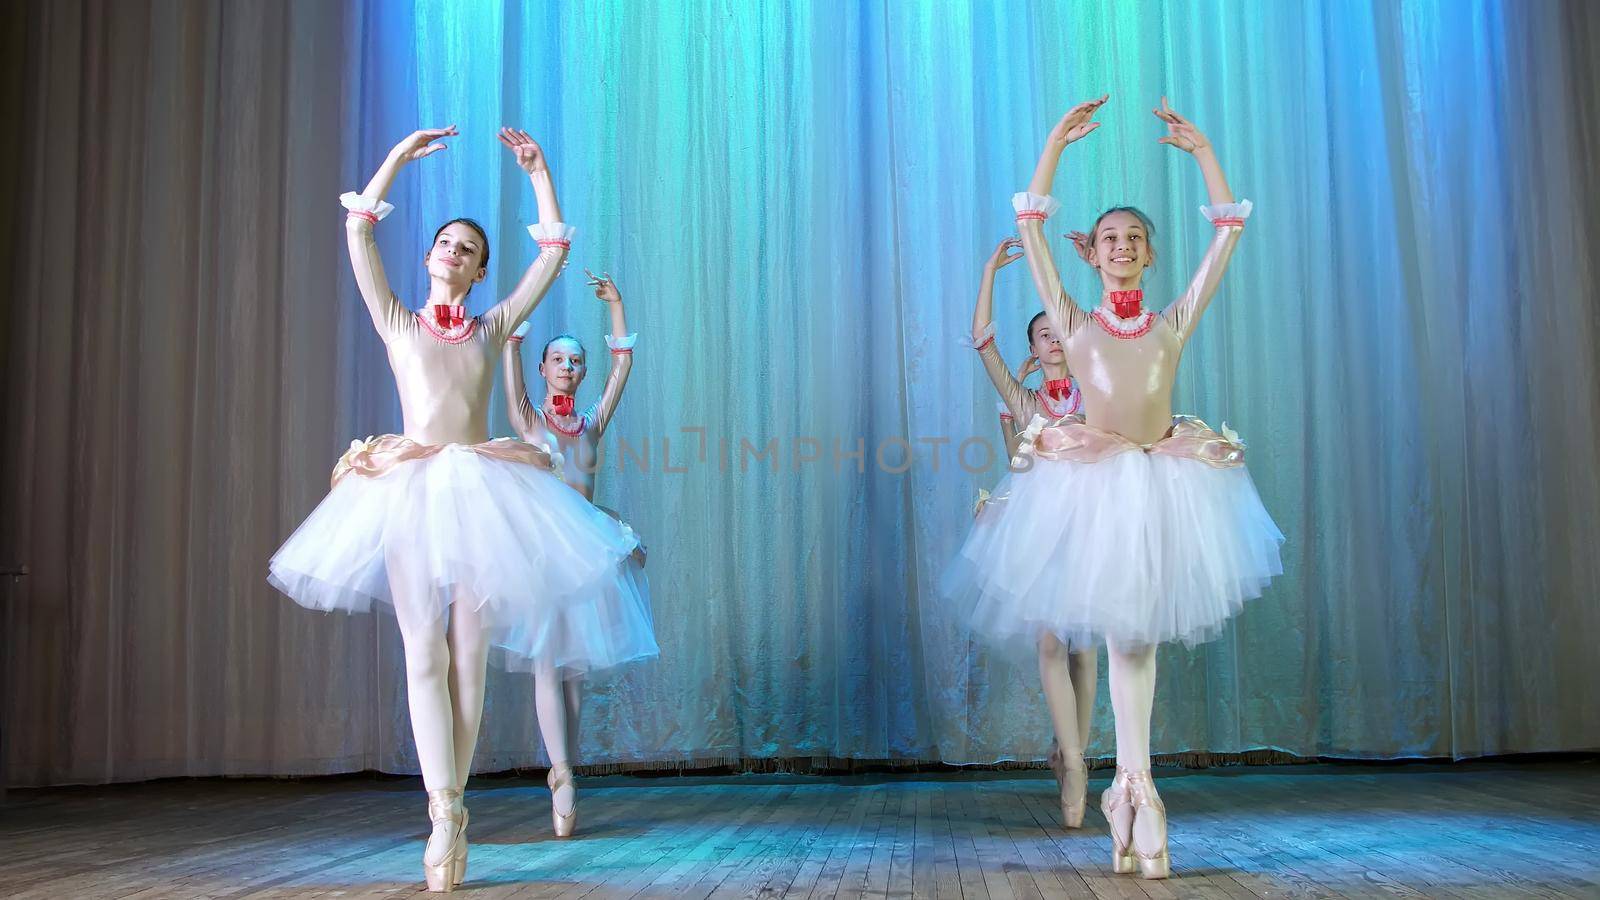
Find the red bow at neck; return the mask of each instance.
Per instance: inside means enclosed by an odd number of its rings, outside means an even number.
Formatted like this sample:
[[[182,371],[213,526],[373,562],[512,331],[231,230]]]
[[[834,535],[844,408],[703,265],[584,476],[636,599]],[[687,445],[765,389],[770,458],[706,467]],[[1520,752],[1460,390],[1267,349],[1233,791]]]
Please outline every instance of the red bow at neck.
[[[1112,291],[1107,295],[1116,316],[1121,319],[1128,319],[1137,316],[1142,310],[1143,290],[1136,289],[1123,291]]]
[[[1057,401],[1063,400],[1070,394],[1071,384],[1070,378],[1064,379],[1047,380],[1044,385],[1044,389],[1051,398]]]
[[[554,413],[561,416],[570,416],[573,412],[575,404],[575,397],[568,395],[562,395],[556,394],[550,396],[549,402]]]
[[[431,306],[436,324],[443,330],[451,330],[460,327],[465,324],[466,319],[463,305],[436,304]]]

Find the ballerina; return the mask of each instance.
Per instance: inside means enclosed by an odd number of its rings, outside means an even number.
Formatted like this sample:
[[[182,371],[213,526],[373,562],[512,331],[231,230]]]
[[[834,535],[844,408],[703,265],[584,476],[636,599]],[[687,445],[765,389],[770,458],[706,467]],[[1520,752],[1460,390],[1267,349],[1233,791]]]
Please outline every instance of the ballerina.
[[[1102,279],[1102,300],[1093,312],[1084,313],[1062,287],[1043,229],[1060,204],[1049,195],[1061,152],[1099,127],[1094,118],[1107,96],[1075,106],[1052,129],[1028,190],[1013,197],[1022,245],[1045,312],[1079,381],[1085,418],[1052,424],[1036,417],[1024,431],[1021,450],[1032,462],[1006,479],[1003,503],[988,503],[946,576],[945,591],[972,601],[974,625],[995,639],[1031,638],[1046,630],[1071,647],[1105,639],[1116,733],[1117,775],[1100,800],[1113,834],[1113,871],[1163,879],[1170,872],[1165,810],[1150,775],[1149,736],[1157,645],[1177,639],[1191,644],[1210,639],[1282,570],[1278,549],[1284,538],[1264,508],[1244,465],[1244,446],[1225,428],[1221,435],[1197,419],[1172,416],[1171,394],[1180,355],[1217,288],[1252,207],[1249,201],[1235,201],[1209,140],[1163,101],[1155,113],[1169,131],[1159,141],[1194,156],[1202,172],[1211,202],[1202,209],[1215,234],[1186,291],[1159,313],[1144,308],[1141,278],[1156,256],[1150,219],[1132,206],[1106,210],[1089,231],[1089,263]]]
[[[1022,258],[1020,238],[1003,239],[985,264],[972,320],[971,346],[977,349],[989,378],[1002,399],[1000,409],[1008,460],[1019,455],[1016,422],[1029,423],[1037,416],[1054,423],[1082,413],[1081,396],[1068,368],[1062,346],[1044,312],[1036,313],[1028,324],[1030,355],[1013,376],[997,348],[993,320],[993,285],[996,272]],[[1083,758],[1097,686],[1097,644],[1067,647],[1052,631],[1040,630],[1037,641],[1039,673],[1051,719],[1054,740],[1049,762],[1056,779],[1063,824],[1069,828],[1081,827],[1086,807],[1087,769]],[[1043,387],[1029,391],[1022,382],[1035,368],[1043,372]]]
[[[458,135],[453,127],[416,131],[396,145],[362,192],[345,194],[347,245],[358,289],[386,349],[402,407],[404,433],[355,441],[336,466],[330,492],[271,559],[269,581],[298,603],[317,610],[365,611],[380,603],[396,615],[404,645],[409,710],[432,826],[422,861],[428,891],[449,892],[466,878],[468,816],[463,797],[482,717],[486,664],[491,643],[521,657],[559,659],[573,652],[548,623],[581,615],[597,596],[634,591],[624,565],[638,541],[612,518],[597,511],[554,475],[548,451],[513,439],[488,440],[488,406],[494,371],[503,344],[540,301],[563,267],[574,231],[563,222],[544,152],[527,133],[503,128],[498,137],[528,176],[537,200],[539,223],[529,227],[540,252],[511,292],[481,316],[466,315],[465,299],[486,278],[491,248],[483,228],[471,219],[455,219],[440,226],[423,260],[431,283],[426,308],[413,313],[391,291],[374,236],[374,226],[394,209],[384,198],[401,167],[445,150],[444,139]]]
[[[579,413],[574,398],[587,373],[587,357],[582,343],[573,335],[557,335],[543,346],[539,370],[547,387],[543,402],[535,406],[528,397],[520,347],[529,326],[525,321],[505,346],[503,372],[509,417],[516,433],[529,444],[558,448],[553,454],[565,483],[591,503],[600,461],[600,443],[616,410],[629,377],[637,335],[628,333],[621,294],[609,275],[597,276],[585,269],[596,297],[608,305],[612,332],[605,338],[612,363],[599,399]],[[600,599],[598,616],[562,623],[562,627],[579,635],[576,639],[593,649],[585,658],[561,663],[535,657],[525,666],[534,672],[537,721],[551,764],[547,782],[552,793],[552,823],[557,836],[570,837],[577,823],[576,794],[572,766],[577,760],[583,680],[587,673],[658,655],[643,569],[644,552],[641,544],[624,569],[637,589],[628,594],[611,593]],[[595,507],[615,518],[611,510]]]

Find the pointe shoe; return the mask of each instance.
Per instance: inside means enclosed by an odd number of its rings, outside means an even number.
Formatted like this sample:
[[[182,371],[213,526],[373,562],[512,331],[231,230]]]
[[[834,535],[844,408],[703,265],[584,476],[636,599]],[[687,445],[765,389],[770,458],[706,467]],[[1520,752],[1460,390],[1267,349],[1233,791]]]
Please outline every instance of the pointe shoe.
[[[547,783],[552,793],[552,818],[555,835],[559,838],[568,838],[574,833],[577,822],[577,812],[576,791],[573,781],[573,770],[569,764],[562,763],[552,767],[547,778]],[[560,812],[556,800],[556,792],[564,787],[572,788],[572,803],[570,811],[564,814]]]
[[[465,827],[467,818],[460,789],[441,789],[428,792],[428,814],[433,826],[423,860],[423,868],[428,892],[451,892],[464,879],[466,859]]]
[[[1081,827],[1086,809],[1087,785],[1087,768],[1080,754],[1075,765],[1069,764],[1058,747],[1050,755],[1049,762],[1058,784],[1059,801],[1064,827],[1074,829]]]
[[[1107,820],[1113,845],[1112,868],[1115,874],[1130,874],[1137,870],[1138,865],[1132,851],[1132,832],[1135,810],[1129,793],[1126,770],[1119,766],[1112,784],[1101,794],[1101,810]]]
[[[467,827],[470,820],[470,815],[463,803],[460,831],[460,853],[454,863],[451,878],[452,886],[458,886],[466,879],[469,845],[466,836]]]
[[[1167,836],[1167,823],[1164,805],[1156,791],[1149,770],[1128,774],[1126,784],[1128,797],[1134,809],[1134,828],[1131,832],[1130,848],[1138,866],[1141,877],[1145,879],[1164,879],[1170,876],[1170,859]],[[1159,845],[1148,849],[1139,843],[1138,825],[1145,825],[1159,829],[1160,836]]]

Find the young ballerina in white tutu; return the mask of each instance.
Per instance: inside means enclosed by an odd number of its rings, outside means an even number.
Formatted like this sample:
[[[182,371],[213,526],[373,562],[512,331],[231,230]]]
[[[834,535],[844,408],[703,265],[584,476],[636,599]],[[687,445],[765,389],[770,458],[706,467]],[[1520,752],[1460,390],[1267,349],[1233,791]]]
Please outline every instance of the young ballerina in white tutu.
[[[1021,451],[1031,465],[1009,477],[984,509],[946,578],[946,591],[972,603],[974,625],[992,638],[1032,640],[1045,631],[1072,647],[1101,637],[1107,642],[1111,698],[1116,721],[1117,775],[1100,802],[1112,832],[1114,871],[1161,879],[1169,873],[1165,811],[1150,776],[1149,733],[1157,644],[1174,640],[1195,643],[1209,639],[1278,573],[1282,535],[1264,508],[1243,463],[1243,446],[1195,419],[1171,416],[1171,391],[1180,354],[1215,291],[1251,209],[1249,201],[1235,202],[1210,144],[1197,128],[1162,104],[1156,114],[1169,128],[1161,142],[1194,155],[1204,176],[1211,204],[1201,208],[1216,234],[1184,294],[1158,313],[1144,308],[1140,281],[1155,259],[1150,224],[1141,212],[1123,206],[1103,213],[1089,232],[1089,262],[1100,274],[1104,294],[1097,308],[1087,314],[1065,293],[1045,239],[1042,223],[1060,207],[1049,195],[1061,151],[1099,126],[1093,119],[1106,97],[1073,107],[1052,130],[1028,191],[1015,196],[1019,232],[1038,293],[1081,389],[1085,420],[1052,425],[1036,418],[1024,432]]]
[[[1037,416],[1052,424],[1082,413],[1081,396],[1068,368],[1063,348],[1044,312],[1037,313],[1028,324],[1030,356],[1013,376],[996,346],[993,318],[993,283],[998,270],[1022,258],[1020,238],[1006,238],[996,248],[984,267],[972,323],[971,346],[977,349],[990,380],[1001,397],[1001,416],[1009,460],[1019,453],[1015,423],[1029,424]],[[1052,721],[1055,745],[1048,759],[1057,781],[1062,822],[1068,828],[1081,827],[1086,805],[1087,773],[1083,758],[1097,686],[1097,643],[1067,646],[1051,630],[1041,628],[1037,637],[1039,675]],[[1038,390],[1028,390],[1021,382],[1037,366],[1045,380]]]
[[[468,816],[462,800],[482,717],[486,661],[491,643],[527,658],[580,658],[587,649],[566,646],[572,635],[550,624],[582,618],[599,597],[635,594],[625,563],[638,545],[631,532],[574,493],[554,474],[548,451],[513,439],[488,440],[488,402],[501,347],[542,298],[562,268],[574,231],[563,223],[545,156],[528,134],[504,128],[499,136],[532,182],[540,219],[530,230],[541,251],[510,294],[480,317],[465,314],[466,295],[486,277],[490,246],[481,227],[470,220],[455,220],[440,228],[424,258],[431,289],[424,311],[411,312],[391,292],[374,238],[374,226],[394,208],[383,199],[401,167],[444,149],[454,127],[418,131],[397,144],[361,194],[346,193],[348,247],[357,285],[387,352],[402,406],[404,433],[354,442],[335,468],[331,492],[270,560],[270,581],[295,601],[313,609],[363,611],[378,603],[394,610],[406,656],[408,704],[432,827],[422,862],[429,891],[450,891],[466,877]]]
[[[600,458],[600,442],[616,410],[632,367],[632,353],[638,335],[628,334],[622,298],[610,276],[597,276],[585,270],[597,298],[608,304],[612,332],[606,337],[611,367],[599,398],[580,413],[574,398],[587,373],[587,356],[581,341],[570,335],[558,335],[543,346],[539,371],[545,383],[545,396],[538,406],[530,401],[524,377],[520,346],[529,326],[523,322],[504,349],[504,387],[512,427],[528,443],[553,449],[562,479],[586,501],[592,501]],[[632,592],[605,592],[581,620],[563,620],[558,626],[572,633],[567,645],[589,648],[581,657],[535,657],[509,665],[534,672],[537,719],[551,765],[547,781],[551,791],[553,828],[559,837],[569,837],[577,826],[576,797],[572,766],[577,761],[583,678],[589,673],[658,654],[643,568],[644,553],[641,545],[624,567]]]

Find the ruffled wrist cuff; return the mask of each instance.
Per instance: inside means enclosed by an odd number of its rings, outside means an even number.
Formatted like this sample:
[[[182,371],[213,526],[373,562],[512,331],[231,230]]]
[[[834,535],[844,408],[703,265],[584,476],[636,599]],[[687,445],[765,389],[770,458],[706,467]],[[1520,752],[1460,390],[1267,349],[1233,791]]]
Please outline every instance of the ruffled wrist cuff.
[[[340,202],[351,214],[375,223],[390,214],[394,209],[394,205],[382,200],[368,197],[353,191],[340,194]]]
[[[995,324],[991,321],[984,329],[974,336],[968,336],[964,335],[958,338],[958,343],[971,349],[981,350],[994,340],[995,330]]]
[[[1061,208],[1061,204],[1053,197],[1034,194],[1029,192],[1020,192],[1013,195],[1012,203],[1018,221],[1029,219],[1042,221],[1051,217]]]
[[[529,233],[541,247],[559,247],[563,249],[570,249],[572,239],[576,233],[575,227],[559,222],[552,223],[538,223],[527,226]]]
[[[1242,227],[1252,211],[1254,205],[1248,200],[1241,200],[1229,203],[1201,206],[1200,211],[1213,225],[1219,228],[1226,227]]]

